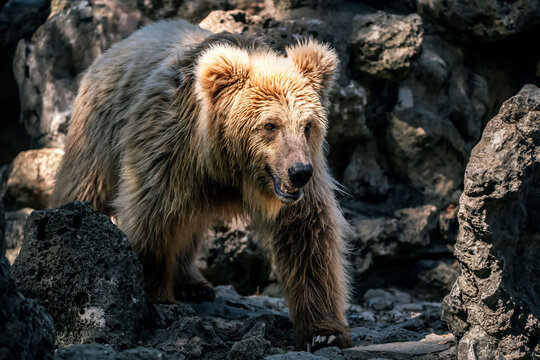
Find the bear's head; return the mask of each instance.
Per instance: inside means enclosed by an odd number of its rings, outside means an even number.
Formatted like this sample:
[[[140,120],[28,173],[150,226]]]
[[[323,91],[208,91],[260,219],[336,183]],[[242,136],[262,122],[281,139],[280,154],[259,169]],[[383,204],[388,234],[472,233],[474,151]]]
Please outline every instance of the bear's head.
[[[284,204],[294,203],[303,197],[303,188],[324,174],[326,164],[323,155],[324,138],[327,130],[327,119],[324,104],[333,81],[338,61],[336,53],[326,45],[310,39],[287,48],[285,57],[267,48],[244,48],[228,44],[217,44],[206,49],[199,59],[195,71],[195,81],[196,95],[201,104],[200,130],[214,147],[212,151],[218,154],[230,176],[238,178],[243,191],[259,197],[261,192]]]

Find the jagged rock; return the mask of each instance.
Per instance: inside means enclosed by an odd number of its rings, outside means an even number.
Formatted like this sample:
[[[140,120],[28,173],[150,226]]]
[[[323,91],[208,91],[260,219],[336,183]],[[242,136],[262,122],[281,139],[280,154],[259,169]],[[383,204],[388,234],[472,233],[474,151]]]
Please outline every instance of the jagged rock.
[[[529,359],[540,353],[538,338],[540,331],[540,264],[537,259],[540,254],[540,212],[538,206],[540,199],[540,89],[533,85],[527,85],[516,95],[503,104],[498,115],[489,122],[480,141],[473,150],[465,174],[465,188],[460,200],[459,217],[459,236],[454,250],[461,266],[461,274],[443,304],[443,319],[448,322],[452,331],[460,340],[458,351],[458,359],[483,358],[485,354],[506,359]]]
[[[292,325],[283,299],[273,298],[264,296],[242,297],[229,286],[216,286],[216,301],[199,304],[191,303],[179,305],[156,305],[159,321],[155,329],[148,333],[148,338],[144,341],[146,345],[163,351],[176,358],[203,359],[259,359],[266,355],[278,353],[282,351],[277,347],[286,347],[292,345]]]
[[[443,0],[421,1],[417,1],[418,12],[425,13],[443,21],[459,32],[462,37],[467,40],[491,41],[498,40],[524,30],[540,23],[540,6],[536,0],[519,0],[515,1],[493,0],[468,1],[454,0]]]
[[[379,11],[374,14],[364,15],[357,15],[354,19],[353,31],[351,40],[351,44],[354,55],[353,60],[354,69],[382,78],[402,80],[410,73],[413,61],[420,54],[423,36],[422,20],[418,14],[413,14],[405,16],[394,15]]]
[[[4,209],[2,201],[0,200],[0,315],[0,359],[4,360],[13,359],[31,360],[36,359],[52,359],[54,346],[55,332],[54,324],[51,318],[40,305],[31,299],[27,299],[19,293],[10,273],[10,266],[8,261],[4,256],[6,245],[4,234],[6,226],[4,215]]]
[[[11,265],[18,255],[23,242],[24,236],[24,226],[28,217],[33,210],[29,208],[24,208],[14,212],[8,212],[5,214],[6,222],[6,230],[5,234],[7,247],[6,252],[6,256]]]
[[[64,152],[60,149],[41,149],[37,150],[30,150],[19,153],[13,161],[7,182],[4,198],[7,210],[17,210],[26,207],[37,209],[42,209],[48,207],[48,202],[53,190],[56,172],[61,162]]]
[[[92,62],[95,58],[116,42],[128,36],[142,24],[141,13],[135,8],[131,7],[129,2],[99,0],[94,2],[81,0],[73,2],[67,10],[54,13],[34,34],[31,41],[21,40],[17,47],[13,67],[15,78],[18,84],[21,104],[21,120],[38,147],[62,147],[64,142],[73,102],[78,88],[77,78]]]
[[[59,348],[55,353],[54,360],[174,360],[182,360],[183,359],[169,357],[168,355],[158,350],[142,347],[135,348],[118,352],[107,346],[99,344],[76,344],[65,348]]]
[[[202,255],[198,261],[198,265],[205,277],[215,285],[221,285],[232,284],[240,294],[250,295],[265,287],[268,283],[270,274],[270,264],[261,245],[254,238],[253,232],[246,228],[245,224],[236,222],[216,227],[208,236],[207,245]]]
[[[444,40],[436,36],[425,36],[422,54],[410,76],[400,84],[397,102],[391,115],[386,131],[386,146],[388,150],[391,166],[400,178],[423,193],[427,199],[439,206],[446,206],[450,203],[457,203],[461,192],[463,173],[470,150],[479,137],[483,118],[486,113],[488,101],[486,81],[464,68],[462,54]]]
[[[126,237],[105,215],[95,212],[88,202],[73,202],[60,208],[35,211],[30,215],[24,229],[25,238],[21,251],[12,268],[18,285],[22,293],[37,300],[53,317],[57,330],[57,343],[62,346],[77,343],[101,342],[109,344],[114,348],[121,349],[136,345],[144,322],[148,313],[142,282],[143,277],[142,268]]]

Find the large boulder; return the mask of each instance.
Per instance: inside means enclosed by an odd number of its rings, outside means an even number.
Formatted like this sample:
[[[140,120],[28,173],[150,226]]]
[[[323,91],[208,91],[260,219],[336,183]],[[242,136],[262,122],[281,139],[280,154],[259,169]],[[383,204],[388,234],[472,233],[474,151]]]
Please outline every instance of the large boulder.
[[[49,199],[52,194],[56,172],[60,165],[64,152],[60,149],[49,148],[47,149],[30,150],[19,153],[12,163],[7,182],[4,200],[6,204],[6,208],[11,211],[20,209],[26,207],[37,209],[47,208]]]
[[[88,202],[74,202],[57,209],[50,209],[33,212],[28,219],[24,231],[24,242],[19,255],[13,265],[13,274],[22,293],[37,300],[53,317],[57,330],[57,343],[62,346],[77,343],[107,343],[118,349],[136,345],[148,313],[146,298],[143,287],[143,272],[137,256],[132,250],[126,237],[111,221],[107,216],[95,212]]]
[[[0,359],[4,360],[13,359],[31,360],[36,359],[52,359],[55,339],[55,329],[51,316],[47,314],[43,308],[33,300],[26,298],[19,293],[10,273],[10,265],[4,254],[6,247],[4,233],[6,227],[3,204],[0,199],[0,317]]]
[[[540,89],[532,85],[527,85],[516,95],[503,104],[498,115],[489,122],[480,141],[473,150],[465,174],[465,188],[460,200],[459,221],[459,234],[454,252],[460,263],[462,272],[443,304],[443,319],[448,322],[453,333],[460,339],[458,347],[458,360],[478,358],[487,359],[529,359],[540,353],[538,338],[540,330],[540,263],[537,259],[540,255],[540,131]]]

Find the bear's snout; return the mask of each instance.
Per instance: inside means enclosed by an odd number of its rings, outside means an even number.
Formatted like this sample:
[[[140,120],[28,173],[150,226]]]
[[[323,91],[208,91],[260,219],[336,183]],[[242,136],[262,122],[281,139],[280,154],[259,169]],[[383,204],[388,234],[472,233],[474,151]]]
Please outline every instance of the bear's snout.
[[[306,185],[311,178],[313,173],[313,168],[311,164],[295,163],[288,170],[288,175],[292,185],[297,188],[300,188]]]

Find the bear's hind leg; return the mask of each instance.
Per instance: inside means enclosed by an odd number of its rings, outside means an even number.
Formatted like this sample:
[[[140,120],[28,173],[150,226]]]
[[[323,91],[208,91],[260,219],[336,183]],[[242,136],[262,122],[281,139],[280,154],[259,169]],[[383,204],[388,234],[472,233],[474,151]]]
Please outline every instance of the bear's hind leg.
[[[186,242],[179,252],[178,259],[178,264],[175,275],[174,282],[174,291],[176,299],[182,301],[198,302],[215,301],[215,292],[211,284],[205,279],[196,266],[195,262],[199,247],[200,239],[200,235],[193,235],[190,240]]]

